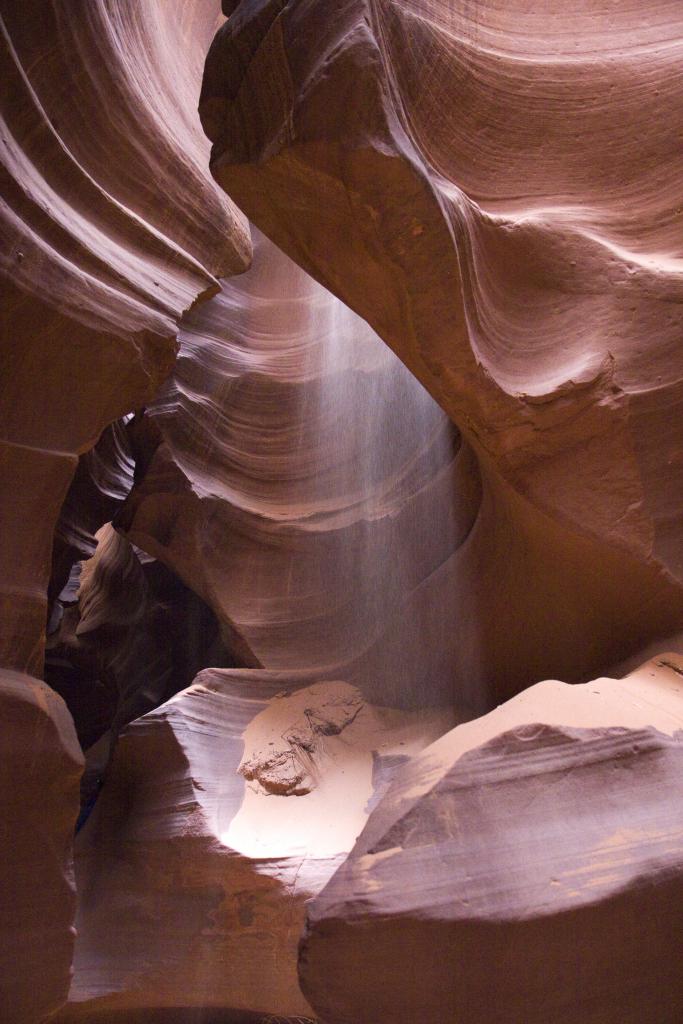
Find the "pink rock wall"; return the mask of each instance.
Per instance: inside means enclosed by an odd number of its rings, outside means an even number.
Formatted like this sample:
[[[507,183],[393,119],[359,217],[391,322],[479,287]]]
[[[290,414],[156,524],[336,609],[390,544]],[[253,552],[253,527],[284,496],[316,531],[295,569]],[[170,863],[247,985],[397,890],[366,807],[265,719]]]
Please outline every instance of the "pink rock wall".
[[[509,693],[546,674],[578,679],[680,624],[681,476],[673,471],[682,447],[678,348],[681,324],[679,191],[678,12],[668,4],[585,5],[573,12],[560,2],[483,4],[347,0],[331,16],[326,2],[242,3],[219,31],[207,59],[201,113],[213,143],[212,170],[217,180],[264,232],[371,324],[451,416],[477,455],[485,498],[466,574],[481,642],[463,674]]]
[[[205,148],[193,119],[203,44],[218,21],[216,5],[182,5],[171,19],[166,5],[93,3],[78,9],[68,2],[15,4],[2,4],[4,209],[2,219],[3,331],[0,405],[3,477],[2,530],[2,664],[41,674],[46,590],[54,527],[79,454],[92,447],[107,424],[151,399],[173,365],[178,318],[199,297],[218,289],[213,272],[232,272],[248,265],[250,245],[243,219],[217,191],[204,171]],[[186,71],[178,75],[173,49],[187,51]],[[195,196],[194,205],[179,197]],[[12,538],[25,535],[20,546]]]
[[[8,1024],[32,1024],[43,1019],[66,1000],[69,987],[75,935],[73,924],[76,902],[72,858],[72,837],[78,811],[79,783],[83,761],[72,720],[62,700],[44,683],[18,673],[3,671],[0,675],[0,707],[3,719],[0,734],[0,819],[2,823],[2,851],[0,869],[0,1012]]]
[[[662,654],[683,618],[681,452],[680,10],[675,3],[458,0],[224,0],[186,0],[0,1],[2,117],[0,452],[0,802],[5,830],[0,859],[0,1018],[11,1023],[131,1021],[159,1013],[315,1014],[328,1023],[678,1024],[683,1006],[679,967],[681,658]],[[146,663],[143,618],[152,607],[131,540],[180,577],[220,622],[220,645],[243,669],[209,672],[123,733],[93,817],[78,836],[77,952],[71,846],[82,758],[65,705],[40,681],[47,616],[75,558],[92,550],[94,532],[126,495],[133,454],[136,482],[95,562],[112,573],[85,579],[78,626],[99,659],[123,625],[140,662],[126,680],[148,708],[162,699]],[[636,656],[646,644],[657,656],[624,680],[592,678],[606,666]],[[121,450],[106,451],[121,416],[136,411]],[[90,775],[107,759],[89,752]]]
[[[134,490],[118,520],[133,542],[167,563],[210,604],[225,626],[230,645],[249,664],[353,682],[380,703],[454,703],[476,711],[485,706],[485,697],[459,675],[463,640],[455,625],[463,612],[459,580],[462,552],[481,505],[481,491],[474,461],[443,413],[368,326],[262,237],[257,235],[253,268],[247,273],[223,282],[222,294],[189,314],[183,321],[177,367],[147,415],[162,436],[143,481]]]
[[[219,21],[218,5],[118,3],[0,3],[2,94],[2,207],[0,211],[0,279],[2,283],[2,332],[0,348],[0,665],[14,671],[0,698],[4,750],[0,800],[6,810],[7,839],[3,842],[3,888],[9,919],[2,927],[0,1014],[12,1024],[41,1020],[64,1001],[69,984],[74,903],[68,851],[78,806],[80,757],[69,714],[35,677],[42,673],[53,534],[80,455],[92,448],[108,424],[151,399],[174,364],[178,319],[195,301],[218,290],[215,272],[233,272],[249,265],[250,242],[244,219],[212,183],[205,169],[206,145],[195,119],[197,84],[206,42]],[[178,48],[187,53],[181,74],[172,55]]]

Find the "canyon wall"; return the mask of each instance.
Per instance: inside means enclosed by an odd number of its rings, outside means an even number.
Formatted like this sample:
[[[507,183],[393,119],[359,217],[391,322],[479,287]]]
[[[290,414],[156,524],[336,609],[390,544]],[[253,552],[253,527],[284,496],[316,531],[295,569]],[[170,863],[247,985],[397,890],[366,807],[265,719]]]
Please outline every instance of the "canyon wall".
[[[206,150],[195,123],[196,83],[205,45],[220,16],[215,5],[184,3],[172,14],[166,4],[122,4],[4,3],[1,8],[3,39],[3,302],[2,401],[3,502],[2,664],[40,675],[53,530],[80,454],[92,448],[107,424],[151,400],[173,366],[178,319],[197,299],[217,291],[215,274],[242,270],[249,264],[250,242],[243,218],[212,184],[205,170]],[[182,73],[173,54],[183,52]]]
[[[251,249],[246,221],[212,182],[206,170],[207,147],[195,117],[197,84],[207,44],[221,17],[217,4],[2,2],[2,206],[1,211],[2,342],[0,356],[0,666],[9,671],[2,676],[1,712],[4,740],[0,808],[3,816],[3,901],[14,894],[3,918],[2,1013],[12,1024],[38,1020],[66,1000],[73,948],[73,883],[69,847],[78,810],[78,777],[82,764],[69,713],[36,677],[42,676],[53,537],[66,495],[82,456],[96,444],[105,427],[154,397],[175,362],[177,324],[186,309],[219,289],[215,275],[247,268]],[[100,526],[90,508],[64,529],[62,555],[80,528]],[[63,558],[55,547],[62,582],[75,551]]]
[[[11,1024],[125,1024],[226,1018],[247,1022],[318,1016],[328,1024],[546,1024],[677,1024],[683,1013],[677,908],[681,895],[680,769],[682,732],[683,484],[680,95],[681,15],[675,3],[509,0],[223,0],[0,0],[3,43],[0,436],[0,809],[4,825],[0,874],[0,1018]],[[596,677],[610,665],[636,661],[624,679]]]
[[[221,293],[185,315],[180,326],[178,361],[158,398],[147,406],[146,470],[114,519],[125,538],[169,567],[213,609],[226,642],[247,668],[200,673],[192,686],[123,731],[96,810],[75,841],[79,910],[74,982],[59,1022],[107,1020],[109,1014],[157,1009],[178,1012],[210,1007],[295,1015],[312,1013],[298,986],[295,957],[307,900],[319,891],[341,862],[396,767],[455,723],[482,709],[482,695],[458,686],[458,566],[482,499],[475,464],[445,414],[367,325],[256,231],[251,270],[222,282]],[[79,630],[112,621],[116,608],[87,582],[94,570],[86,563]],[[115,533],[102,539],[95,560],[111,563]],[[123,614],[128,610],[124,588],[117,600]]]
[[[579,680],[651,638],[679,630],[681,615],[681,394],[678,346],[682,325],[679,133],[683,108],[678,100],[680,12],[667,3],[583,4],[574,12],[554,0],[537,5],[406,0],[342,0],[331,17],[326,0],[242,3],[217,34],[207,59],[200,113],[212,146],[213,175],[263,232],[372,325],[450,415],[477,456],[485,498],[471,547],[470,608],[481,637],[462,674],[498,699],[547,674]]]
[[[482,504],[475,462],[441,409],[361,319],[256,232],[254,263],[249,272],[223,282],[221,294],[188,314],[181,324],[178,364],[158,400],[148,407],[147,416],[161,437],[142,481],[133,491],[116,521],[134,543],[165,562],[212,607],[247,665],[308,674],[311,680],[343,678],[360,686],[369,699],[396,705],[459,704],[464,713],[478,713],[484,706],[482,695],[457,674],[463,647],[462,553]]]

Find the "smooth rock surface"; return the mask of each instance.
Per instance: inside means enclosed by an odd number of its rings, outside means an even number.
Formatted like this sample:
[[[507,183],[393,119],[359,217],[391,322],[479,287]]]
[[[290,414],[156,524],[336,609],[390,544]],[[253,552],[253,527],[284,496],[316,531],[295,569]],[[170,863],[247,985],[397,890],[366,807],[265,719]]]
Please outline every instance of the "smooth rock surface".
[[[246,221],[212,182],[206,168],[208,148],[196,118],[196,104],[206,43],[221,19],[219,3],[90,0],[86,3],[1,0],[0,5],[0,166],[0,299],[0,666],[14,670],[11,714],[20,724],[3,726],[3,800],[9,800],[1,853],[2,896],[10,919],[2,922],[1,1018],[11,1024],[38,1023],[66,997],[70,979],[74,899],[66,873],[78,798],[76,759],[80,757],[70,718],[60,701],[33,678],[43,674],[49,581],[54,570],[51,606],[68,576],[69,564],[109,515],[106,490],[120,492],[126,468],[115,452],[106,469],[82,457],[100,441],[106,427],[152,399],[175,363],[177,324],[186,309],[219,290],[216,274],[237,272],[249,264],[251,246]],[[25,687],[24,701],[13,691]]]
[[[311,685],[281,673],[206,670],[187,690],[125,729],[95,811],[76,841],[79,902],[75,975],[68,1006],[56,1018],[61,1022],[106,1020],[109,1013],[167,1008],[311,1015],[299,988],[296,973],[297,944],[303,925],[305,901],[321,889],[353,844],[395,767],[448,729],[454,719],[445,711],[404,712],[370,706],[350,684],[336,680]],[[273,750],[284,747],[308,779],[306,787],[273,786]]]
[[[681,6],[674,0],[0,0],[0,1022],[243,1022],[315,1013],[328,1024],[681,1024],[683,657],[661,654],[627,678],[580,682],[677,632],[683,620]],[[70,855],[82,759],[65,705],[36,678],[42,671],[47,618],[55,657],[82,671],[74,706],[90,749],[89,774],[104,787],[78,837],[79,936],[74,957],[74,890]],[[184,686],[204,664],[245,667],[204,671],[190,687],[128,726],[105,772],[120,724]],[[74,605],[71,563],[93,552],[97,527],[116,516],[86,570]],[[255,232],[254,268],[249,225],[226,191],[265,235]],[[206,57],[201,113],[210,149],[196,115]]]
[[[488,696],[465,671],[479,642],[474,630],[460,628],[475,615],[466,570],[471,531],[481,513],[481,491],[475,462],[442,411],[369,327],[256,231],[254,264],[248,272],[223,282],[221,294],[183,318],[178,364],[158,400],[148,407],[145,418],[157,433],[147,471],[116,519],[131,541],[168,565],[211,606],[226,630],[226,642],[244,664],[310,675],[310,680],[342,678],[359,687],[370,701],[387,705],[454,704],[461,718],[489,709]]]
[[[76,901],[71,844],[79,803],[79,783],[83,761],[71,717],[60,697],[40,680],[4,670],[0,674],[0,813],[2,844],[0,859],[0,1020],[9,1024],[36,1024],[65,1002],[69,984],[74,943],[73,921]]]
[[[539,683],[482,718],[455,728],[398,771],[347,860],[308,909],[307,927],[300,951],[301,988],[321,1018],[330,1024],[411,1024],[418,1019],[428,1024],[570,1024],[675,1024],[683,1011],[683,990],[678,953],[683,933],[679,911],[683,888],[683,819],[681,815],[681,771],[683,756],[683,657],[672,655],[655,658],[623,680],[600,679],[576,687],[553,681]]]

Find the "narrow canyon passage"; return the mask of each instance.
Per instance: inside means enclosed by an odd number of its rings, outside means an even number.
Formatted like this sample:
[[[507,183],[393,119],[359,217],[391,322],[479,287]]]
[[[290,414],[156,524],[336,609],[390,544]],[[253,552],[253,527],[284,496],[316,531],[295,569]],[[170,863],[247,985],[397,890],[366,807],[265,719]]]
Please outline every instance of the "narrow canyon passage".
[[[0,1024],[661,1024],[683,1020],[683,793],[683,483],[680,99],[681,13],[675,0],[585,0],[574,10],[558,0],[119,0],[0,0],[1,59],[0,686]]]
[[[132,541],[169,564],[234,629],[258,666],[320,678],[341,678],[359,684],[370,700],[417,705],[457,702],[460,696],[456,675],[457,589],[452,583],[452,559],[479,512],[480,492],[468,458],[451,423],[411,374],[360,319],[255,231],[254,263],[248,272],[223,282],[221,294],[190,313],[181,324],[179,363],[160,397],[146,411],[163,439],[119,520]]]
[[[80,905],[70,1003],[59,1020],[92,1020],[95,1013],[184,1005],[312,1014],[296,983],[296,944],[303,925],[303,901],[318,891],[351,847],[395,768],[454,725],[458,717],[455,605],[441,600],[444,573],[477,514],[480,492],[470,481],[459,493],[461,443],[445,414],[367,325],[254,230],[254,259],[250,271],[222,283],[221,293],[186,316],[181,326],[177,368],[146,415],[160,435],[143,480],[135,486],[116,520],[136,546],[164,562],[208,603],[239,650],[246,650],[255,668],[204,671],[191,688],[125,730],[95,810],[76,840],[76,874]],[[175,892],[162,868],[171,836],[176,849]],[[160,988],[159,979],[171,950],[176,968]],[[185,777],[182,813],[176,804],[179,769]],[[123,817],[118,804],[123,789],[128,793]],[[148,765],[150,742],[158,754]]]

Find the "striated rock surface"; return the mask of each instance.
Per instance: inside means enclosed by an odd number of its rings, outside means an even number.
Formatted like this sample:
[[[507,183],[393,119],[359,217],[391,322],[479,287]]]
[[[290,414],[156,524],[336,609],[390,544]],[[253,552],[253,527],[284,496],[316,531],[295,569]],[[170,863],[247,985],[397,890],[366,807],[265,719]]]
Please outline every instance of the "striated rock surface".
[[[419,1019],[427,1024],[563,1024],[578,1020],[585,1024],[675,1024],[683,1011],[683,989],[678,954],[683,933],[678,909],[683,892],[683,821],[680,814],[683,747],[683,657],[674,654],[652,660],[623,680],[600,679],[576,687],[553,681],[539,683],[481,719],[456,727],[399,770],[345,863],[310,906],[299,958],[302,990],[321,1018],[330,1024],[411,1024]]]
[[[96,532],[97,549],[91,558],[79,564],[72,604],[67,604],[58,630],[47,639],[45,680],[63,696],[73,716],[79,738],[85,750],[109,732],[109,742],[114,742],[122,726],[162,703],[189,684],[203,667],[233,667],[239,663],[221,640],[220,625],[210,609],[165,566],[135,548],[108,524]]]
[[[311,685],[281,673],[207,670],[185,691],[128,727],[122,734],[108,779],[92,816],[76,840],[79,903],[75,975],[68,1006],[57,1016],[60,1022],[107,1020],[112,1013],[198,1008],[294,1015],[311,1013],[297,983],[296,950],[303,923],[305,901],[320,890],[354,842],[395,767],[444,732],[453,721],[449,712],[404,712],[370,706],[348,682],[332,681]]]
[[[0,222],[3,318],[0,348],[0,476],[2,491],[0,542],[0,663],[38,675],[41,671],[52,534],[80,455],[95,445],[106,425],[151,399],[174,364],[177,322],[186,309],[218,289],[215,273],[236,272],[248,265],[250,244],[244,221],[205,173],[205,143],[196,123],[195,105],[205,41],[219,21],[219,4],[120,3],[22,2],[0,3],[3,93],[0,105],[3,177]]]
[[[65,999],[70,977],[74,901],[67,875],[68,850],[78,805],[79,752],[70,718],[62,703],[33,678],[42,675],[50,574],[52,611],[69,574],[70,563],[92,544],[92,535],[128,490],[128,454],[115,427],[103,437],[106,427],[152,399],[174,365],[178,322],[186,310],[219,290],[216,274],[237,272],[248,265],[251,250],[247,224],[206,173],[207,146],[195,113],[205,45],[220,20],[219,3],[93,0],[81,5],[67,0],[0,0],[0,166],[0,293],[2,301],[0,359],[0,666],[13,670],[12,697],[0,705],[2,798],[7,804],[2,855],[2,944],[0,1018],[11,1024],[36,1023]]]
[[[366,324],[256,232],[254,264],[249,272],[223,282],[222,293],[183,318],[178,364],[158,400],[147,408],[145,420],[152,424],[155,448],[144,476],[115,521],[134,543],[167,564],[212,607],[226,629],[226,642],[244,664],[309,675],[310,680],[344,678],[377,704],[457,703],[461,715],[488,710],[487,694],[465,675],[478,637],[459,630],[462,619],[473,615],[467,570],[469,537],[482,507],[477,465],[443,412]]]
[[[78,570],[72,579],[71,570],[75,563],[88,559],[94,554],[97,546],[96,532],[109,521],[130,492],[134,480],[135,462],[128,429],[129,416],[115,422],[105,429],[95,446],[80,457],[78,466],[62,507],[53,542],[52,563],[48,596],[52,613],[48,621],[48,634],[58,628],[62,608],[58,603],[63,596],[65,604],[74,599],[78,580]]]
[[[76,900],[73,879],[71,840],[78,810],[80,777],[83,761],[72,721],[63,701],[41,681],[10,671],[1,671],[0,680],[0,816],[2,832],[2,853],[0,857],[0,1019],[8,1024],[30,1024],[43,1019],[65,1001],[68,990],[74,942],[73,920]]]
[[[525,685],[550,675],[581,681],[681,627],[683,608],[682,378],[680,11],[672,0],[564,3],[554,0],[241,0],[0,0],[1,59],[0,622],[0,791],[6,837],[0,851],[0,1020],[13,1024],[91,1024],[310,1016],[342,1024],[679,1024],[682,872],[681,789],[683,658],[661,655],[623,680]],[[75,735],[90,747],[78,839],[78,938],[74,956],[71,844],[83,761]],[[47,618],[50,648],[46,676],[64,693],[77,721],[40,681]],[[205,67],[200,113],[214,153],[198,128],[196,106],[206,51],[218,28]],[[182,690],[128,726],[104,770],[122,724]],[[253,268],[249,225],[226,191],[257,225]]]
[[[461,571],[469,595],[458,621],[473,633],[460,676],[505,697],[547,675],[582,679],[680,626],[683,535],[681,368],[678,341],[683,323],[680,129],[680,10],[669,2],[610,4],[589,0],[572,10],[559,0],[525,1],[343,0],[332,12],[326,0],[241,2],[217,34],[206,62],[201,113],[213,146],[212,169],[216,179],[265,233],[375,328],[454,420],[478,457],[484,499]]]

